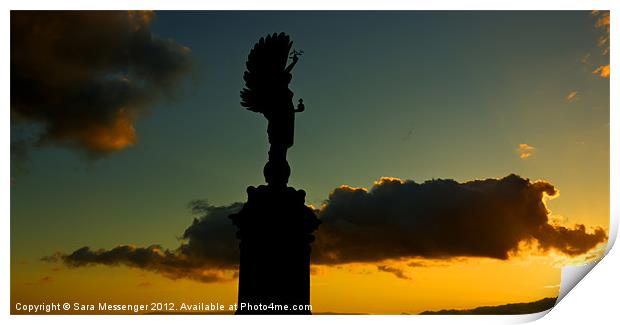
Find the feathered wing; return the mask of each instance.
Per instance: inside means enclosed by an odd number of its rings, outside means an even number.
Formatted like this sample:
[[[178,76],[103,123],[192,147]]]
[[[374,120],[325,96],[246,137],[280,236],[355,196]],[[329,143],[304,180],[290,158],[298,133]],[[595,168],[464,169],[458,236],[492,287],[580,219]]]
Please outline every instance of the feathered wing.
[[[288,86],[288,80],[283,77],[292,43],[289,36],[283,33],[279,34],[275,33],[260,39],[249,53],[244,74],[245,87],[241,92],[241,105],[251,111],[263,113],[267,113],[272,107],[272,102],[279,89]]]

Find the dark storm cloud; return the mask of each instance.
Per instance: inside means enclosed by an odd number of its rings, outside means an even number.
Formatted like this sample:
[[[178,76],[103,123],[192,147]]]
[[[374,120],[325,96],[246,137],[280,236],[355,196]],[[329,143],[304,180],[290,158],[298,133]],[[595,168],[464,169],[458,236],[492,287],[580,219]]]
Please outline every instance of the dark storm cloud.
[[[334,264],[354,262],[375,262],[387,259],[398,259],[410,257],[443,258],[464,256],[508,259],[510,252],[517,253],[521,241],[537,241],[541,250],[546,251],[552,249],[571,256],[585,253],[608,238],[600,227],[589,233],[582,224],[572,229],[550,224],[548,217],[549,213],[543,201],[543,195],[552,196],[558,194],[554,186],[544,181],[531,182],[513,174],[501,179],[478,180],[461,183],[451,180],[432,180],[421,184],[392,178],[381,178],[370,190],[342,186],[333,191],[320,211],[322,223],[313,250],[315,262],[326,264]]]
[[[155,13],[149,12],[105,11],[70,12],[62,11],[33,12],[29,11],[11,11],[11,116],[14,123],[32,123],[40,125],[41,130],[36,139],[38,144],[51,144],[80,149],[90,156],[98,156],[126,148],[138,141],[133,121],[163,95],[170,95],[182,76],[190,70],[189,49],[171,40],[156,38],[149,28]]]
[[[236,268],[239,258],[238,241],[235,236],[236,230],[231,221],[228,217],[232,214],[240,211],[244,203],[235,203],[231,205],[218,207],[209,205],[206,201],[201,200],[197,200],[190,203],[190,207],[194,214],[200,215],[200,218],[195,218],[192,224],[185,230],[182,238],[187,241],[179,249],[182,254],[191,258],[205,260],[210,266],[222,268]]]
[[[381,178],[370,190],[345,186],[335,189],[317,212],[322,221],[312,248],[313,263],[328,265],[363,262],[376,263],[387,260],[410,258],[441,259],[459,257],[486,257],[507,260],[512,252],[517,254],[521,242],[535,242],[542,252],[554,250],[570,256],[584,254],[607,239],[605,231],[599,227],[589,233],[582,224],[571,229],[549,223],[549,213],[543,201],[544,195],[552,196],[558,193],[554,186],[544,181],[532,182],[514,174],[501,179],[478,180],[462,183],[451,180],[432,180],[421,184],[392,178]],[[58,253],[47,260],[60,260],[69,266],[78,267],[97,264],[112,265],[124,265],[158,272],[170,278],[190,278],[205,282],[233,279],[238,266],[238,243],[235,237],[236,231],[228,216],[241,210],[242,202],[220,207],[210,206],[204,201],[193,201],[189,206],[198,216],[182,235],[183,243],[174,251],[165,250],[158,246],[142,248],[119,246],[110,250],[92,250],[86,247],[69,254]],[[409,277],[400,269],[389,265],[379,264],[378,269],[404,279]]]

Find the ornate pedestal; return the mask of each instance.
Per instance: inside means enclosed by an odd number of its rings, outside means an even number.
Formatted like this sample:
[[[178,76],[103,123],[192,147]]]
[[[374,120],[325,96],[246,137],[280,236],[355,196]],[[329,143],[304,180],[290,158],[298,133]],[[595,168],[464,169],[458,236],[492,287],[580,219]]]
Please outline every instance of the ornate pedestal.
[[[251,186],[247,188],[248,200],[240,212],[229,217],[238,228],[237,237],[240,241],[240,263],[237,314],[311,314],[310,310],[300,310],[292,305],[310,305],[310,245],[314,239],[312,233],[320,223],[312,209],[305,205],[305,192],[291,187],[276,188],[262,185],[256,188]]]

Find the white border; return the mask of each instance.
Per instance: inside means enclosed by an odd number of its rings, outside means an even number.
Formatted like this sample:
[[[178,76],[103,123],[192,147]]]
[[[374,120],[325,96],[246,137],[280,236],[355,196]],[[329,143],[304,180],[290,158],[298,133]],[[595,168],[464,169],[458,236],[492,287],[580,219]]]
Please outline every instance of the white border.
[[[0,5],[2,9],[2,49],[0,53],[5,68],[1,91],[5,105],[2,121],[2,140],[1,161],[3,173],[1,178],[4,186],[0,188],[2,204],[4,211],[2,222],[3,237],[0,263],[3,271],[2,290],[0,305],[4,308],[6,320],[18,323],[44,322],[54,324],[78,323],[107,324],[111,321],[127,323],[137,320],[159,323],[179,321],[200,323],[211,322],[222,324],[268,321],[277,324],[304,323],[316,321],[338,322],[351,321],[367,324],[377,321],[399,323],[421,322],[427,324],[462,323],[466,324],[513,323],[533,320],[544,316],[547,312],[530,315],[504,316],[418,316],[414,317],[384,316],[323,316],[301,317],[282,316],[278,317],[182,316],[42,316],[9,316],[10,310],[10,246],[9,197],[10,193],[9,156],[10,149],[9,74],[9,31],[10,21],[9,10],[22,9],[116,9],[197,10],[291,10],[295,9],[330,10],[373,10],[377,9],[454,10],[574,10],[611,9],[611,36],[616,34],[618,1],[603,0],[595,1],[544,1],[538,0],[504,1],[459,0],[422,2],[385,0],[378,2],[362,1],[340,2],[321,0],[314,0],[310,2],[278,1],[269,0],[255,1],[230,0],[218,2],[203,2],[184,0],[151,0],[129,1],[109,0],[98,2],[82,2],[66,0],[44,1],[23,1],[4,0]],[[610,242],[607,249],[608,254],[575,290],[574,294],[568,295],[539,322],[546,323],[575,323],[580,321],[608,323],[612,319],[617,319],[617,297],[620,286],[617,272],[620,268],[620,257],[615,249],[610,251],[618,231],[620,173],[612,167],[610,177],[611,212],[610,233]],[[610,80],[611,94],[611,150],[610,154],[611,166],[620,166],[618,151],[620,135],[616,97],[619,92],[613,76]],[[611,40],[611,64],[615,67],[617,52],[613,47],[617,43]]]

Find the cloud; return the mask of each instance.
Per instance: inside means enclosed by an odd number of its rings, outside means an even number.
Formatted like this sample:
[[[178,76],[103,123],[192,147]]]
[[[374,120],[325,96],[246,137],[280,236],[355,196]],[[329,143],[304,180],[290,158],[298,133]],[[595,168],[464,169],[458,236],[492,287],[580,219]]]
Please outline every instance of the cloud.
[[[385,265],[378,265],[377,268],[380,271],[386,272],[392,274],[398,278],[405,280],[412,280],[410,279],[412,278],[405,274],[403,270],[399,268],[394,267]]]
[[[517,151],[519,154],[520,159],[524,160],[525,159],[529,158],[534,152],[535,148],[534,147],[530,145],[525,143],[518,144]]]
[[[49,284],[54,282],[54,278],[51,276],[45,276],[39,280],[39,283],[44,284]]]
[[[519,253],[520,242],[535,243],[542,254],[552,250],[570,256],[584,254],[607,239],[605,230],[597,228],[589,232],[582,224],[569,228],[551,222],[543,198],[557,196],[559,192],[552,184],[542,181],[533,182],[515,175],[510,175],[501,179],[476,180],[462,183],[451,180],[435,179],[417,185],[414,181],[383,177],[369,189],[341,186],[335,189],[317,212],[323,223],[316,232],[316,241],[312,247],[312,264],[329,266],[352,263],[377,263],[377,269],[404,279],[410,278],[390,261],[399,260],[418,261],[410,267],[429,265],[422,261],[445,261],[449,258],[470,257],[486,257],[504,260]],[[156,272],[173,279],[186,278],[204,282],[225,281],[236,278],[239,258],[238,242],[235,236],[236,230],[228,216],[239,211],[243,204],[239,203],[218,207],[199,200],[190,202],[190,209],[198,216],[184,232],[181,238],[182,242],[177,249],[167,250],[157,245],[142,247],[122,245],[109,250],[93,250],[85,246],[69,254],[59,253],[42,258],[47,261],[59,261],[70,267],[82,267],[92,265],[121,265]]]
[[[236,269],[239,260],[238,241],[235,236],[237,230],[228,217],[232,214],[239,212],[244,203],[236,203],[226,206],[212,206],[203,200],[196,200],[189,203],[193,213],[202,216],[199,218],[195,218],[192,224],[185,230],[182,238],[187,241],[179,249],[182,254],[191,258],[203,260],[210,265],[221,268]]]
[[[61,262],[70,267],[81,267],[95,265],[101,265],[116,266],[121,265],[155,272],[172,279],[187,278],[202,282],[214,282],[231,280],[235,278],[239,259],[238,244],[235,235],[236,231],[228,217],[232,213],[238,212],[242,207],[242,203],[236,203],[229,206],[219,207],[210,206],[205,201],[199,200],[190,202],[190,207],[193,213],[200,215],[185,231],[182,237],[183,242],[176,250],[167,250],[158,245],[153,245],[146,247],[136,247],[132,245],[121,245],[109,250],[102,249],[93,250],[88,247],[83,247],[69,254],[58,252],[50,256],[43,257],[42,260],[48,262]]]
[[[11,116],[14,123],[33,124],[39,126],[35,139],[36,144],[61,146],[77,149],[91,157],[99,157],[134,145],[138,139],[134,124],[135,120],[145,113],[152,104],[164,97],[170,97],[183,77],[190,69],[190,50],[170,39],[162,39],[151,34],[150,25],[154,17],[154,12],[114,11],[55,11],[49,12],[11,11]]]
[[[592,73],[604,78],[609,78],[610,76],[610,64],[608,64],[606,65],[598,66],[594,71],[593,69]]]
[[[317,233],[317,241],[313,246],[313,257],[316,263],[335,264],[357,262],[373,263],[389,259],[398,259],[420,257],[434,259],[464,256],[473,257],[486,257],[504,260],[517,253],[521,242],[537,242],[542,253],[552,250],[571,256],[585,253],[607,239],[605,231],[599,227],[588,233],[583,225],[568,228],[549,223],[549,212],[544,203],[543,198],[558,196],[558,190],[548,182],[541,181],[533,182],[515,175],[510,175],[501,179],[478,180],[461,183],[451,180],[431,180],[421,184],[392,178],[382,178],[370,189],[341,186],[332,192],[320,211],[322,224]]]
[[[598,28],[604,28],[607,33],[611,32],[610,31],[610,13],[609,11],[605,11],[593,10],[591,14],[595,17],[597,17],[597,19],[595,23],[595,27]]]
[[[141,282],[136,285],[139,287],[140,287],[144,288],[153,286],[153,283],[148,281],[143,281],[145,282]]]
[[[88,247],[83,247],[69,254],[58,253],[50,257],[46,257],[44,261],[60,261],[69,267],[80,267],[98,265],[116,266],[121,265],[155,272],[172,279],[186,278],[202,282],[213,282],[229,280],[234,276],[227,276],[225,270],[208,265],[206,261],[196,258],[189,257],[179,253],[163,249],[157,245],[153,245],[146,247],[136,247],[132,245],[121,245],[109,250],[100,249],[98,250],[92,250]]]
[[[595,10],[591,12],[592,17],[596,17],[595,28],[603,30],[603,34],[598,37],[597,46],[601,49],[603,57],[609,55],[610,37],[610,11],[601,11]],[[591,73],[598,75],[603,78],[610,78],[610,63],[606,64],[600,65]]]
[[[566,97],[565,96],[565,101],[568,103],[570,103],[578,99],[577,92],[578,91],[570,91]]]

